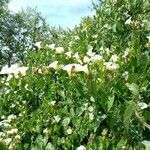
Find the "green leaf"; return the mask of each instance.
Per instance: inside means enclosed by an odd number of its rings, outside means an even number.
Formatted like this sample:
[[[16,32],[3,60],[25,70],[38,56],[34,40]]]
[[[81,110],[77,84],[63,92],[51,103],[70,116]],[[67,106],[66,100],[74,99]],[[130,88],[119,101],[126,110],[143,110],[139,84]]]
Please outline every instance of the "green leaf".
[[[42,150],[44,146],[45,147],[47,143],[47,140],[41,135],[39,135],[36,140],[36,146],[38,150]]]
[[[140,76],[136,73],[129,75],[128,80],[129,83],[136,83],[138,81],[139,77]]]
[[[66,125],[67,127],[70,122],[70,118],[68,117],[66,118],[62,121],[62,125],[66,127]]]
[[[118,143],[116,149],[118,150],[122,150],[123,148],[123,146],[125,146],[127,142],[127,138],[126,140],[123,136],[120,141]]]
[[[107,111],[109,112],[113,105],[115,97],[114,94],[108,98],[108,102]]]
[[[128,130],[131,118],[136,108],[136,103],[132,101],[129,101],[127,104],[124,114],[124,118],[123,122],[126,129]]]
[[[127,83],[126,85],[133,95],[138,96],[139,94],[139,89],[138,85],[137,85],[134,83],[131,84]]]
[[[114,94],[113,94],[109,96],[107,96],[107,93],[105,93],[102,95],[101,96],[102,101],[101,102],[102,106],[106,113],[109,112],[113,105],[115,97]]]

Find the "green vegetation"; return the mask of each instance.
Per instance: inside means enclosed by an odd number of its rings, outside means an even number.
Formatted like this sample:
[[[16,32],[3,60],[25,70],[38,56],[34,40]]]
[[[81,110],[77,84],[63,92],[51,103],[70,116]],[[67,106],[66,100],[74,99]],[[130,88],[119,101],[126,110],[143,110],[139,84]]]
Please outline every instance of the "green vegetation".
[[[19,67],[15,65],[11,68],[4,67],[1,72],[8,75],[0,79],[0,146],[4,149],[23,150],[58,150],[117,150],[140,150],[149,149],[150,135],[150,40],[150,0],[101,0],[98,5],[93,5],[96,13],[93,17],[87,17],[82,19],[81,23],[72,30],[65,31],[60,29],[51,28],[49,39],[44,36],[40,39],[36,38],[41,36],[40,32],[33,42],[37,50],[28,49],[25,45],[26,53],[24,59]],[[32,38],[34,36],[31,31]]]

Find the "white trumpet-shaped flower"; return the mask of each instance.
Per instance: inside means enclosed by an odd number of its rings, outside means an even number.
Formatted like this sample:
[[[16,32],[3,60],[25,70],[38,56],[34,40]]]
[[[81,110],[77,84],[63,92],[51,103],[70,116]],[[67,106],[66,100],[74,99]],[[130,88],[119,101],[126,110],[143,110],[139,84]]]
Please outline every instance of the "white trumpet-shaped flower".
[[[72,134],[72,132],[73,132],[71,128],[69,127],[66,132],[67,132],[68,135]]]
[[[19,64],[13,64],[13,66],[12,64],[9,68],[8,65],[4,66],[1,71],[0,74],[13,74],[14,73],[14,69],[15,71],[19,66]]]
[[[56,49],[56,54],[62,54],[64,52],[64,48],[62,47],[56,47],[55,51]]]
[[[27,75],[26,74],[27,69],[28,71],[28,67],[18,67],[14,72],[15,75],[19,74],[19,73],[23,76]]]
[[[68,57],[66,58],[71,58],[72,56],[72,52],[70,51],[69,51],[64,54]]]
[[[55,48],[55,44],[52,44],[48,45],[48,49],[49,48],[52,50],[56,49]]]
[[[118,60],[118,56],[115,54],[111,56],[110,61],[115,62]]]
[[[55,70],[59,69],[58,61],[55,61],[50,64],[49,65],[50,68],[54,68]]]
[[[131,18],[132,20],[132,17],[129,17],[125,22],[125,24],[130,25],[132,22]]]
[[[98,61],[103,60],[103,57],[99,55],[93,55],[95,56],[91,57],[91,61],[93,62],[97,62]]]
[[[40,49],[41,47],[41,42],[36,42],[35,45],[36,46]]]
[[[115,70],[119,68],[119,65],[115,63],[111,62],[105,62],[104,64],[106,67],[106,69],[111,70]]]
[[[150,146],[150,141],[144,140],[143,142],[142,140],[142,144],[147,148],[145,149],[149,150]]]
[[[86,147],[82,145],[76,148],[78,149],[75,150],[86,150]]]
[[[89,71],[87,65],[87,64],[83,66],[80,64],[68,64],[69,65],[65,65],[63,68],[63,70],[67,71],[69,75],[71,75],[72,71],[77,72],[85,72],[87,75]]]
[[[81,64],[82,64],[82,62],[80,58],[79,53],[78,52],[74,54],[73,57],[74,58]]]
[[[147,39],[149,40],[150,43],[150,35],[148,37],[147,35]]]
[[[85,63],[89,63],[90,62],[90,58],[86,56],[84,56],[83,61]]]
[[[92,53],[92,49],[89,49],[87,53],[88,56],[92,57],[96,54],[93,52]]]
[[[58,122],[57,123],[62,119],[59,117],[59,115],[55,116],[54,117],[54,122]]]
[[[147,104],[143,102],[139,102],[138,105],[139,106],[141,110],[148,108],[148,105]]]

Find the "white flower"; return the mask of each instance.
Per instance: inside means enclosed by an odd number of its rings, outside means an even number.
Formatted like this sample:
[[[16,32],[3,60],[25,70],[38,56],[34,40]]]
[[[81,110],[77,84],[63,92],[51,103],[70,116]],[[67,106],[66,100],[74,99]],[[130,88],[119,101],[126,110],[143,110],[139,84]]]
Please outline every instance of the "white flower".
[[[18,68],[19,64],[13,64],[13,66],[12,64],[9,68],[8,65],[4,66],[1,71],[0,74],[10,74],[14,73],[14,69],[15,70]]]
[[[132,20],[132,17],[129,17],[125,22],[125,24],[130,25],[132,22],[131,18]]]
[[[14,114],[10,115],[7,117],[7,120],[11,121],[15,119],[16,119],[16,115],[12,115]]]
[[[8,149],[11,150],[13,149],[13,145],[11,144],[10,144]]]
[[[16,134],[18,131],[18,129],[12,129],[8,131],[7,130],[7,134]]]
[[[96,54],[93,52],[92,51],[92,47],[91,50],[90,48],[86,54],[91,57],[92,57]]]
[[[71,58],[72,54],[72,52],[70,51],[66,52],[65,55],[69,58]]]
[[[15,129],[11,129],[11,132],[15,134],[16,132],[17,134],[18,130],[17,128],[13,128]]]
[[[18,79],[19,77],[19,75],[18,74],[14,74],[15,79]]]
[[[91,95],[90,100],[91,102],[95,102],[94,96],[93,98]]]
[[[74,54],[73,57],[78,60],[79,59],[80,59],[78,52]]]
[[[150,141],[144,140],[143,142],[142,140],[142,144],[147,148],[150,148]]]
[[[29,88],[27,87],[29,87],[27,83],[25,86],[25,90],[29,90]]]
[[[40,74],[42,74],[42,69],[40,67],[38,70],[39,75]]]
[[[3,80],[1,80],[1,83],[4,84],[6,82]]]
[[[87,109],[91,112],[93,112],[94,108],[91,106]]]
[[[13,73],[16,75],[20,73],[23,77],[24,76],[26,75],[26,71],[28,70],[28,67],[19,67],[15,70],[14,71]]]
[[[66,70],[70,76],[73,69],[74,72],[80,72],[80,71],[84,72],[88,74],[89,72],[87,65],[87,64],[83,66],[79,64],[67,64],[69,65],[65,65],[63,68],[63,70]]]
[[[6,81],[10,81],[13,77],[13,75],[11,74],[9,74]]]
[[[56,70],[59,68],[58,61],[55,61],[50,64],[49,65],[50,68],[54,68]]]
[[[111,25],[107,24],[106,24],[102,27],[109,29],[111,29]]]
[[[126,79],[124,80],[128,80],[129,74],[129,73],[130,72],[126,71],[121,75]]]
[[[20,135],[16,135],[15,138],[16,139],[20,140],[21,138],[21,136]]]
[[[148,105],[147,104],[143,102],[139,102],[138,105],[139,106],[141,110],[148,108]]]
[[[5,122],[3,122],[3,126],[6,128],[12,127],[11,126],[9,123]]]
[[[4,139],[4,142],[7,144],[5,145],[9,145],[12,140],[12,138],[6,138],[8,139]]]
[[[21,67],[20,66],[19,71],[21,74],[21,75],[25,76],[26,74],[27,69],[28,71],[28,67]]]
[[[53,106],[55,105],[56,101],[51,101],[49,104]]]
[[[79,71],[83,71],[84,73],[89,74],[88,65],[87,64],[83,66],[79,69]]]
[[[126,58],[128,56],[130,49],[128,47],[124,52],[123,56],[121,57]]]
[[[56,47],[55,51],[56,49],[56,54],[60,54],[64,52],[64,48],[62,47]]]
[[[146,37],[148,38],[147,39],[150,41],[150,35]]]
[[[108,48],[106,48],[105,51],[108,56],[110,52],[110,49]]]
[[[54,117],[54,121],[58,123],[61,119],[59,116],[59,115],[55,116]]]
[[[111,70],[115,70],[119,68],[119,65],[115,63],[111,62],[105,62],[104,64],[106,67],[106,69]]]
[[[118,60],[118,56],[115,54],[111,56],[110,61],[115,62]]]
[[[73,57],[74,58],[81,64],[82,64],[82,62],[78,53],[78,52],[74,54]]]
[[[67,64],[69,65],[65,65],[63,68],[63,70],[67,71],[67,72],[69,75],[70,76],[72,72],[73,64]]]
[[[69,127],[66,132],[67,132],[68,135],[72,134],[72,129]]]
[[[73,57],[74,58],[81,64],[82,64],[82,62],[78,53],[78,52],[74,54]]]
[[[104,47],[100,47],[100,51],[104,51]]]
[[[61,143],[64,144],[65,142],[65,138],[63,136],[61,139]]]
[[[36,46],[40,49],[41,47],[41,42],[36,42],[35,45]]]
[[[48,133],[48,129],[47,128],[43,130],[43,133],[46,134]]]
[[[89,119],[92,120],[94,119],[94,114],[93,113],[89,113]]]
[[[52,50],[56,49],[55,48],[55,44],[50,44],[52,45],[48,45],[48,49],[49,48]]]
[[[78,149],[75,150],[86,150],[86,147],[85,147],[82,145],[76,148]]]
[[[10,104],[12,105],[9,107],[13,108],[17,105],[13,104]]]
[[[93,55],[95,56],[91,57],[91,61],[94,62],[99,61],[103,59],[103,57],[99,55]]]
[[[4,119],[7,118],[3,115],[2,117],[1,115],[1,119]]]
[[[9,86],[10,85],[9,82],[6,82],[5,85]],[[8,89],[7,91],[9,91]],[[7,94],[8,94],[8,93],[7,92]]]
[[[90,62],[90,58],[86,56],[84,56],[83,61],[85,63],[89,63]]]
[[[23,104],[27,103],[25,102],[27,101],[22,101]]]

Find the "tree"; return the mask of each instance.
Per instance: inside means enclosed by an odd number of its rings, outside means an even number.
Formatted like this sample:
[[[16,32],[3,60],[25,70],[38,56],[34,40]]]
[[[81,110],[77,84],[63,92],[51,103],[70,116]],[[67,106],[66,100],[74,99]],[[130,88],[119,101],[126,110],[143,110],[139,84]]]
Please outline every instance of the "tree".
[[[9,10],[2,15],[1,18],[0,27],[1,25],[0,32],[0,39],[1,43],[0,46],[2,50],[1,51],[1,63],[0,65],[5,64],[7,61],[9,65],[14,61],[19,61],[17,60],[23,61],[25,56],[26,51],[31,50],[35,50],[36,48],[35,43],[39,41],[47,41],[49,38],[49,28],[45,21],[37,11],[29,8],[26,11],[22,10],[21,12],[14,14],[12,14]]]

